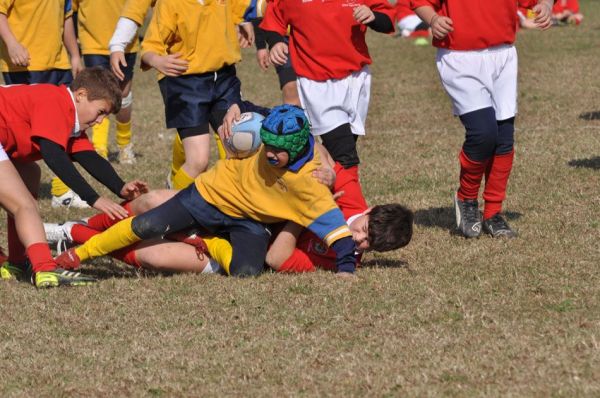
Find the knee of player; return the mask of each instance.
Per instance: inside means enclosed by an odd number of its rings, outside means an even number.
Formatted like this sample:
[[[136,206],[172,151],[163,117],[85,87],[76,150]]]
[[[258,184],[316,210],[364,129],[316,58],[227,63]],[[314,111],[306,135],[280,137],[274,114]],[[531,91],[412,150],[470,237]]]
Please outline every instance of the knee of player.
[[[138,198],[132,203],[134,206],[133,208],[134,214],[141,214],[158,206],[168,200],[172,195],[167,194],[171,191],[165,190],[153,190],[143,195]]]
[[[478,161],[484,160],[492,156],[498,139],[498,127],[494,109],[490,107],[463,114],[460,117],[466,131],[463,149],[469,158]]]
[[[133,233],[142,239],[148,239],[152,238],[159,237],[169,232],[170,226],[166,223],[158,222],[152,217],[147,217],[143,215],[136,217],[132,220],[131,227]]]
[[[257,276],[263,272],[264,266],[263,262],[248,260],[250,259],[237,258],[233,258],[230,267],[230,276],[244,277]]]

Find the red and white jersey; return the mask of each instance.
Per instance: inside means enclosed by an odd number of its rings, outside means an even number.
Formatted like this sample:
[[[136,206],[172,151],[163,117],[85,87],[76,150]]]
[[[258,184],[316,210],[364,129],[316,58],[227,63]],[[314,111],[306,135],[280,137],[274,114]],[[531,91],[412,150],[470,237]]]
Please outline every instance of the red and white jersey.
[[[94,149],[84,132],[75,132],[76,116],[75,104],[71,95],[66,86],[57,86],[49,84],[35,84],[33,85],[13,85],[0,87],[0,142],[11,159],[23,162],[40,160],[41,156],[36,138],[44,138],[56,143],[63,147],[67,153],[74,153]]]
[[[290,26],[289,53],[293,67],[297,75],[318,81],[343,78],[372,62],[365,40],[366,26],[356,21],[353,16],[353,9],[363,4],[375,11],[386,14],[393,22],[395,10],[386,0],[276,0],[268,3],[264,18],[260,26],[264,30],[273,31],[285,36]]]
[[[484,49],[504,44],[511,44],[515,42],[516,30],[518,21],[516,0],[411,0],[411,7],[415,9],[424,6],[431,6],[439,15],[451,18],[453,22],[453,30],[443,40],[433,39],[433,45],[439,48],[464,51]]]
[[[354,218],[363,214],[368,208],[358,179],[357,168],[344,169],[340,164],[336,163],[334,169],[336,173],[336,180],[333,192],[345,192],[339,199],[335,200],[349,225]],[[299,237],[296,247],[307,255],[310,260],[305,269],[295,271],[300,272],[314,271],[314,267],[329,270],[336,270],[336,254],[334,250],[330,248],[321,240],[309,230],[305,230]],[[361,254],[357,254],[357,264],[360,262]]]

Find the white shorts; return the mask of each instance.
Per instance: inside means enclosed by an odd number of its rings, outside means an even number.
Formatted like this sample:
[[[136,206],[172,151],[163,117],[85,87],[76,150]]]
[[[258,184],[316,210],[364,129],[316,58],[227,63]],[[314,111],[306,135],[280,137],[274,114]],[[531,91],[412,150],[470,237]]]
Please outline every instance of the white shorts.
[[[0,144],[0,161],[10,160],[4,149],[1,143]]]
[[[360,135],[365,135],[365,126],[370,96],[371,74],[368,66],[364,66],[360,71],[354,72],[344,79],[332,79],[324,81],[316,81],[302,77],[297,78],[299,98],[311,124],[312,135],[322,135],[343,124],[349,123],[353,134]]]
[[[420,25],[423,21],[416,15],[410,15],[403,18],[396,23],[398,27],[403,36],[407,36],[411,33],[415,31],[416,27]],[[408,31],[408,35],[404,33]]]
[[[511,45],[503,45],[482,50],[468,51],[459,51],[443,49],[438,50],[436,62],[442,83],[452,101],[454,114],[460,115],[488,107],[493,107],[495,111],[497,120],[504,120],[515,116],[517,112],[517,84],[518,62],[516,48]]]

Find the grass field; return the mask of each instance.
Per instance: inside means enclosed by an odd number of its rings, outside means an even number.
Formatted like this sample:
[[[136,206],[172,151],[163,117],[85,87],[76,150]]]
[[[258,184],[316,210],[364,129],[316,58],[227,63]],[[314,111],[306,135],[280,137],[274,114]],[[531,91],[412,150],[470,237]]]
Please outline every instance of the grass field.
[[[454,233],[451,197],[457,186],[458,154],[464,133],[440,85],[434,63],[434,49],[414,47],[410,42],[372,33],[369,39],[374,65],[367,138],[359,142],[362,160],[361,179],[369,203],[401,202],[416,211],[415,240],[405,249],[384,255],[368,254],[355,282],[348,282],[325,272],[296,276],[271,274],[244,280],[211,276],[143,276],[109,259],[97,261],[87,270],[103,280],[94,287],[38,291],[24,283],[0,283],[0,396],[439,396],[600,396],[600,83],[600,1],[581,1],[585,22],[578,28],[556,28],[546,32],[520,32],[517,44],[520,58],[520,99],[517,123],[517,153],[506,204],[507,217],[520,234],[517,240],[466,240]],[[161,188],[169,166],[171,133],[164,130],[162,104],[153,73],[137,73],[135,79],[135,143],[139,161],[134,168],[115,166],[126,179],[140,177]],[[252,51],[246,51],[238,70],[246,98],[272,106],[279,100],[275,72],[260,73]],[[85,211],[51,209],[49,197],[49,175],[45,173],[40,203],[45,220],[56,221],[90,215]],[[4,229],[0,245],[6,248]]]

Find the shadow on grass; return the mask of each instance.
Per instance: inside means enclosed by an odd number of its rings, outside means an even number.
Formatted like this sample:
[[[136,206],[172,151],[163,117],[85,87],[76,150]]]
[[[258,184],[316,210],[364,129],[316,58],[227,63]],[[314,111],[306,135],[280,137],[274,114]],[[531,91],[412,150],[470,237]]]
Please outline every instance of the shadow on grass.
[[[585,112],[580,114],[579,117],[580,119],[587,120],[600,120],[600,111],[595,111],[591,112]]]
[[[360,266],[363,268],[404,268],[410,270],[408,262],[403,260],[391,259],[385,259],[371,259],[365,262],[361,262]]]
[[[600,156],[595,157],[583,159],[574,159],[568,162],[568,165],[572,167],[579,168],[588,168],[596,170],[600,170]]]
[[[455,211],[453,207],[438,207],[434,208],[416,210],[414,220],[416,225],[432,228],[433,227],[449,230],[452,235],[461,235],[456,229]],[[506,211],[503,213],[507,220],[511,221],[519,219],[522,215],[520,212]]]
[[[51,183],[47,182],[41,182],[40,187],[38,193],[38,198],[43,199],[50,199],[51,197]]]

